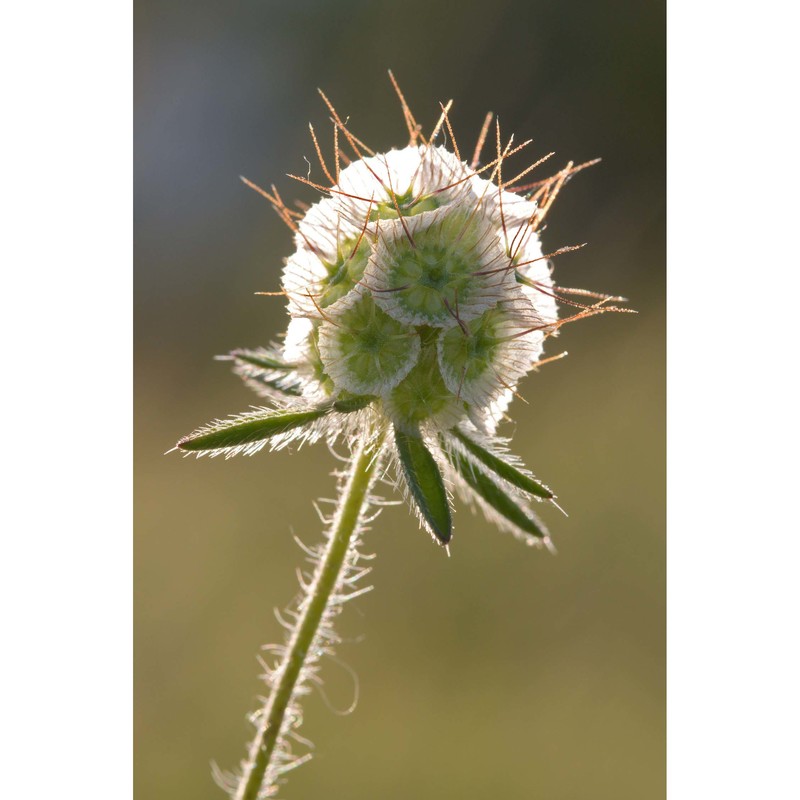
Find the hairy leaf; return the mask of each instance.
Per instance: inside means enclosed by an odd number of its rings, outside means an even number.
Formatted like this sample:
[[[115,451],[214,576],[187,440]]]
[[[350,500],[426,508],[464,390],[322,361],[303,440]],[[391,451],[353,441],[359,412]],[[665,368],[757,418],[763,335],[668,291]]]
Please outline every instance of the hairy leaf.
[[[489,451],[477,443],[457,427],[452,429],[451,433],[467,450],[471,454],[488,469],[518,488],[535,496],[546,499],[552,499],[556,496],[549,488]]]
[[[462,455],[454,451],[449,451],[447,456],[455,470],[463,479],[483,500],[503,517],[521,530],[538,538],[548,538],[548,532],[535,516],[528,510],[521,506],[516,498],[507,492],[486,473],[477,466],[469,461]]]
[[[266,350],[257,350],[237,349],[230,352],[230,358],[236,362],[246,364],[263,370],[282,371],[289,372],[295,368]]]
[[[298,377],[294,366],[287,363],[270,350],[264,349],[253,350],[237,349],[221,359],[234,361],[234,371],[258,394],[262,396],[288,399],[302,396],[302,382]]]
[[[176,445],[181,451],[193,452],[241,447],[253,444],[313,422],[330,412],[332,406],[325,406],[320,408],[300,411],[276,411],[265,409],[214,423],[196,431],[180,440]]]
[[[442,476],[438,466],[419,433],[411,434],[395,427],[395,440],[402,470],[414,502],[426,524],[441,543],[446,544],[450,541],[452,534],[452,523],[450,507]]]

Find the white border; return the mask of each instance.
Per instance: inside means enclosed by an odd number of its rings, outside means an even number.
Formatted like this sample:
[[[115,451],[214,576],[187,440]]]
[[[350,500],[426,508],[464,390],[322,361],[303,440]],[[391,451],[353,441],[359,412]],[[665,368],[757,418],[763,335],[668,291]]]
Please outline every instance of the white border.
[[[669,10],[669,701],[669,794],[670,798],[797,798],[798,609],[797,434],[798,403],[795,304],[799,267],[794,240],[798,217],[797,30],[788,3],[741,4],[672,0]],[[131,11],[124,3],[14,3],[4,12],[0,57],[6,119],[2,131],[4,217],[2,251],[4,300],[0,324],[5,347],[3,552],[0,574],[5,656],[2,660],[4,796],[127,797],[131,783],[130,384],[131,320]]]
[[[129,4],[97,1],[80,3],[11,3],[4,7],[0,46],[4,120],[2,126],[2,304],[4,456],[0,583],[2,623],[2,792],[3,797],[124,798],[132,795],[131,511],[132,30]]]
[[[798,403],[796,303],[799,266],[794,240],[798,226],[798,132],[796,15],[789,4],[671,1],[668,14],[669,90],[668,118],[669,154],[669,324],[668,709],[669,797],[675,800],[800,797],[800,772],[797,768],[798,680],[798,578],[800,527],[794,507],[799,486],[796,460]]]

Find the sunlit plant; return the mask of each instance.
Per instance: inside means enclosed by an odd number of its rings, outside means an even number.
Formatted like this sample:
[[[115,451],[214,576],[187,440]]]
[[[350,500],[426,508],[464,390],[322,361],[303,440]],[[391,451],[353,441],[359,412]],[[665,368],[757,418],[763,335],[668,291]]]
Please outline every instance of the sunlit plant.
[[[244,181],[265,196],[294,234],[295,251],[285,263],[280,294],[286,298],[290,321],[282,342],[265,348],[235,350],[227,356],[236,372],[265,402],[244,414],[212,422],[180,440],[176,448],[185,453],[227,457],[319,441],[345,445],[348,466],[339,473],[339,494],[320,545],[302,546],[313,569],[301,575],[301,595],[285,613],[286,642],[265,648],[273,660],[263,665],[269,693],[264,706],[251,717],[257,731],[238,773],[216,775],[235,800],[274,797],[285,773],[310,758],[295,748],[308,743],[298,732],[302,722],[301,699],[319,679],[320,660],[340,643],[332,624],[346,601],[371,589],[357,584],[370,570],[361,551],[363,536],[385,502],[374,493],[380,480],[399,489],[422,527],[445,549],[453,537],[452,495],[528,545],[552,547],[549,532],[530,506],[537,502],[555,503],[555,494],[509,453],[507,440],[496,433],[523,376],[564,353],[543,360],[544,343],[567,322],[620,308],[610,304],[623,299],[555,285],[551,259],[575,246],[544,254],[538,232],[568,178],[590,164],[569,164],[550,177],[530,183],[530,176],[552,153],[506,178],[509,160],[531,143],[502,139],[499,125],[487,114],[470,161],[463,160],[445,106],[430,136],[425,137],[391,73],[410,138],[405,148],[377,154],[355,136],[322,92],[333,123],[333,156],[328,163],[312,127],[311,137],[326,183],[291,175],[324,195],[315,205],[286,206],[274,185],[269,192]],[[491,130],[494,148],[486,164],[480,161]],[[576,310],[559,320],[557,302]]]

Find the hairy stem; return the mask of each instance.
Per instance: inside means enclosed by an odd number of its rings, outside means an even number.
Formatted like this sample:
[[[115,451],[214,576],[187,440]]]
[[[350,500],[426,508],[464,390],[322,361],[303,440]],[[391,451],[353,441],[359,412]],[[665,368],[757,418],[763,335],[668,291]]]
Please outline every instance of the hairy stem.
[[[330,534],[314,575],[276,675],[276,679],[260,718],[256,735],[252,743],[234,796],[235,800],[257,800],[269,787],[264,786],[265,780],[271,783],[270,773],[286,723],[287,712],[291,707],[312,647],[347,562],[348,551],[363,519],[369,502],[370,490],[375,480],[383,437],[376,441],[362,441],[352,456],[348,477],[341,491]]]

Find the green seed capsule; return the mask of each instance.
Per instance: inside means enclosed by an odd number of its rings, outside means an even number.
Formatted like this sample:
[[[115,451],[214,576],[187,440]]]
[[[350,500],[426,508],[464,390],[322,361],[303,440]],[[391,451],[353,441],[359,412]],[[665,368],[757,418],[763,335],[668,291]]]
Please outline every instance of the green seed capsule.
[[[355,394],[376,394],[396,386],[411,370],[420,352],[420,339],[416,332],[393,319],[381,310],[367,293],[357,291],[330,308],[329,319],[319,328],[319,353],[325,372],[332,380],[337,389],[344,389]]]
[[[501,296],[498,286],[514,281],[502,268],[506,261],[497,234],[485,218],[452,206],[397,220],[383,226],[376,252],[365,273],[365,283],[374,294],[376,301],[387,314],[404,324],[449,327],[476,317],[495,304]]]
[[[471,404],[485,406],[528,371],[533,360],[535,349],[529,337],[517,337],[518,333],[532,327],[533,320],[520,311],[513,302],[504,302],[484,312],[478,318],[442,332],[438,345],[438,360],[445,383],[452,392]]]

